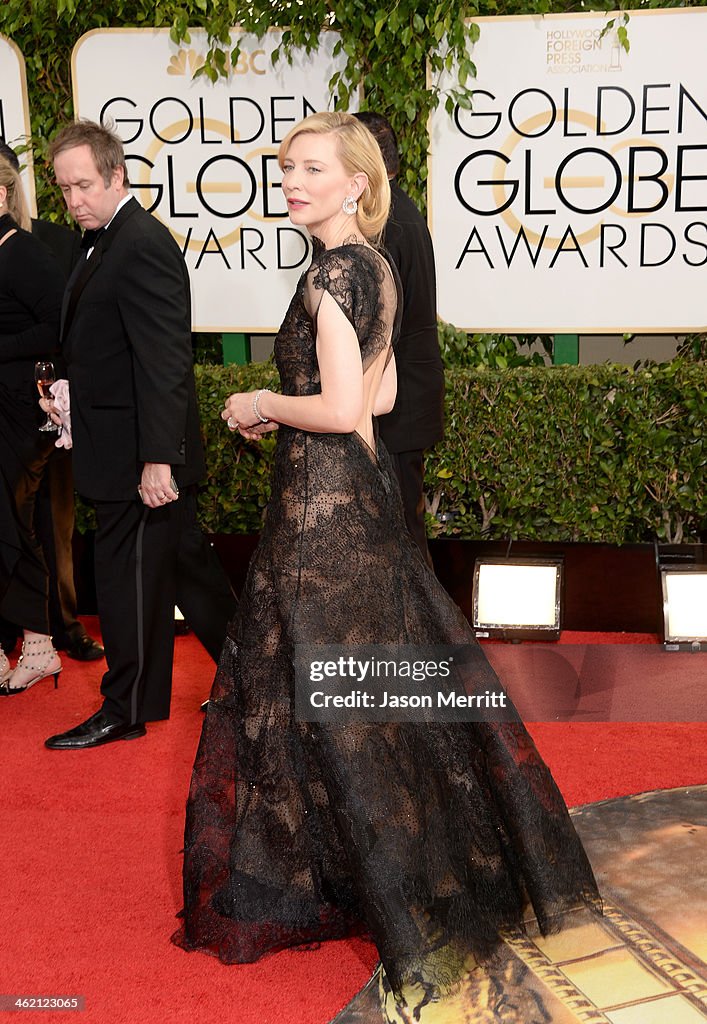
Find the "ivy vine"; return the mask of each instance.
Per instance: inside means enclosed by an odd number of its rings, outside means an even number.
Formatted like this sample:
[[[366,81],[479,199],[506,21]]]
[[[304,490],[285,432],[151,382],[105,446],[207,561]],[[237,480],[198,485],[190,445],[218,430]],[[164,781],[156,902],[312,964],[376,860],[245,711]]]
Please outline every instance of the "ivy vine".
[[[26,59],[32,121],[32,145],[35,153],[38,203],[42,215],[60,219],[65,215],[45,161],[47,142],[60,124],[73,116],[70,76],[71,50],[82,33],[108,26],[169,27],[174,42],[188,42],[190,27],[206,29],[210,44],[206,62],[200,73],[215,81],[228,73],[231,26],[237,25],[260,36],[272,26],[285,27],[282,57],[298,46],[309,52],[316,48],[321,28],[332,28],[341,35],[340,48],[346,59],[345,68],[329,83],[340,107],[346,110],[354,94],[362,90],[362,107],[385,113],[398,133],[402,151],[401,184],[421,205],[425,206],[429,113],[441,102],[468,106],[476,68],[468,53],[468,44],[478,38],[479,26],[469,19],[485,16],[560,13],[616,10],[613,0],[484,0],[478,2],[399,0],[391,7],[377,7],[368,0],[342,0],[334,6],[318,0],[295,6],[290,0],[252,0],[247,4],[229,0],[25,0],[6,0],[0,7],[0,32],[17,42]],[[622,0],[622,11],[677,6],[672,0]],[[443,68],[449,69],[456,63],[459,79],[449,94],[443,95],[436,81]],[[623,45],[629,46],[630,28],[622,17]],[[698,0],[686,0],[679,6],[699,6]],[[431,62],[431,81],[427,80],[427,57]]]
[[[318,0],[295,6],[291,0],[253,0],[245,4],[229,0],[29,0],[5,0],[0,7],[0,32],[16,41],[26,58],[39,215],[58,221],[67,217],[45,156],[48,142],[60,124],[73,117],[70,73],[72,48],[83,33],[102,27],[169,27],[173,41],[189,43],[189,28],[204,28],[210,41],[206,61],[198,73],[214,82],[225,76],[238,51],[229,54],[232,25],[261,36],[271,27],[285,27],[280,56],[284,58],[295,48],[316,49],[322,28],[334,29],[340,34],[339,51],[346,57],[346,65],[329,83],[338,106],[346,110],[355,94],[361,96],[361,107],[386,114],[397,132],[401,147],[400,183],[423,209],[426,204],[428,116],[442,101],[449,110],[457,103],[469,108],[476,68],[469,54],[469,44],[479,38],[480,28],[472,19],[489,16],[616,11],[616,0],[480,0],[476,2],[399,0],[391,7],[377,7],[368,0],[342,0],[334,6]],[[606,30],[615,26],[622,46],[630,48],[630,10],[700,6],[700,0],[620,0],[621,15],[607,20]],[[684,357],[704,360],[705,335],[692,336],[683,347]],[[440,71],[458,67],[457,83],[444,95],[438,84]],[[473,362],[468,345],[462,363]],[[428,56],[432,75],[426,77]]]

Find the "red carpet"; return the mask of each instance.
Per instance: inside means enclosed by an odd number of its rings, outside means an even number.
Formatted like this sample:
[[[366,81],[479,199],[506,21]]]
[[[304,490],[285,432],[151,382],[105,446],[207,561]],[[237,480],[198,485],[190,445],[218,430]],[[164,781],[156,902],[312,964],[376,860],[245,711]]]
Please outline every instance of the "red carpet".
[[[202,718],[198,704],[208,695],[214,666],[194,638],[177,639],[172,720],[149,726],[147,738],[82,752],[52,752],[43,748],[44,737],[78,723],[98,707],[97,690],[104,662],[85,665],[66,659],[57,692],[47,680],[14,699],[2,700],[4,768],[0,853],[3,876],[3,933],[0,951],[0,995],[84,995],[87,1009],[81,1014],[42,1012],[40,1020],[143,1024],[221,1024],[326,1024],[365,981],[376,958],[372,947],[359,939],[327,944],[317,951],[281,953],[254,965],[228,968],[202,954],[186,954],[169,943],[180,904],[180,865],[184,802]],[[707,723],[551,724],[533,724],[530,729],[570,805],[646,790],[707,782]]]

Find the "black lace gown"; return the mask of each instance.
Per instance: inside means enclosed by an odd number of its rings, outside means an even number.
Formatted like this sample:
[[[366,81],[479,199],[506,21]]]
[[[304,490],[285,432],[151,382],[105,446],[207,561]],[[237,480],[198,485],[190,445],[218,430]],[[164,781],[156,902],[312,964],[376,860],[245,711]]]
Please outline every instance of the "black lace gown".
[[[502,723],[377,723],[310,724],[296,721],[293,709],[295,644],[465,644],[474,646],[475,681],[482,690],[498,684],[464,617],[426,565],[405,529],[399,495],[384,447],[374,453],[358,434],[317,434],[282,426],[278,435],[271,498],[262,535],[220,661],[196,759],[187,809],[184,870],[184,923],[174,940],[187,949],[208,951],[227,963],[250,962],[273,950],[344,936],[361,927],[373,937],[394,990],[427,973],[435,950],[449,948],[484,955],[494,948],[501,928],[518,925],[529,900],[544,931],[569,907],[599,901],[591,869],[552,777],[519,719]],[[313,263],[299,284],[276,341],[275,353],[284,394],[309,396],[321,390],[316,355],[316,310],[326,289],[356,329],[365,370],[390,341],[398,296],[382,256],[359,244],[315,252]]]

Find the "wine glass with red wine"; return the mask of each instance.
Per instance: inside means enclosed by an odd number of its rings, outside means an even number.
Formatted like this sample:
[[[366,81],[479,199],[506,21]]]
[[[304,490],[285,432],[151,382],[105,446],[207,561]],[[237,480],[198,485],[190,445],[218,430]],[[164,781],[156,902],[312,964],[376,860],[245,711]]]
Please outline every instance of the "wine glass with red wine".
[[[35,379],[39,393],[44,398],[52,399],[51,386],[56,380],[56,376],[54,364],[49,361],[37,361],[35,365]],[[47,414],[47,419],[45,423],[37,429],[43,432],[58,431],[58,426],[54,423],[49,414]]]

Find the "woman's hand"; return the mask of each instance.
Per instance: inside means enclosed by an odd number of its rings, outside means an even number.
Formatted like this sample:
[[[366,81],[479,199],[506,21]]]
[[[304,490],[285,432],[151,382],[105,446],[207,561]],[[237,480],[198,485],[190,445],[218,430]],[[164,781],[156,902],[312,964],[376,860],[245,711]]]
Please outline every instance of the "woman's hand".
[[[254,402],[257,391],[238,393],[232,395],[226,400],[224,409],[220,417],[226,421],[229,430],[234,431],[238,430],[242,437],[249,440],[260,440],[264,434],[277,429],[278,424],[270,420],[263,422],[256,413],[254,407]]]
[[[45,413],[49,414],[52,420],[57,426],[61,426],[62,422],[59,414],[55,411],[53,399],[40,398],[39,403],[40,407]]]
[[[253,403],[256,392],[234,393],[226,400],[221,417],[226,422],[229,429],[233,431],[243,429],[247,430],[261,423],[253,407]]]
[[[278,429],[279,424],[273,420],[266,423],[259,423],[252,427],[245,428],[239,426],[239,432],[243,438],[254,441],[261,440],[263,436],[267,433]]]

